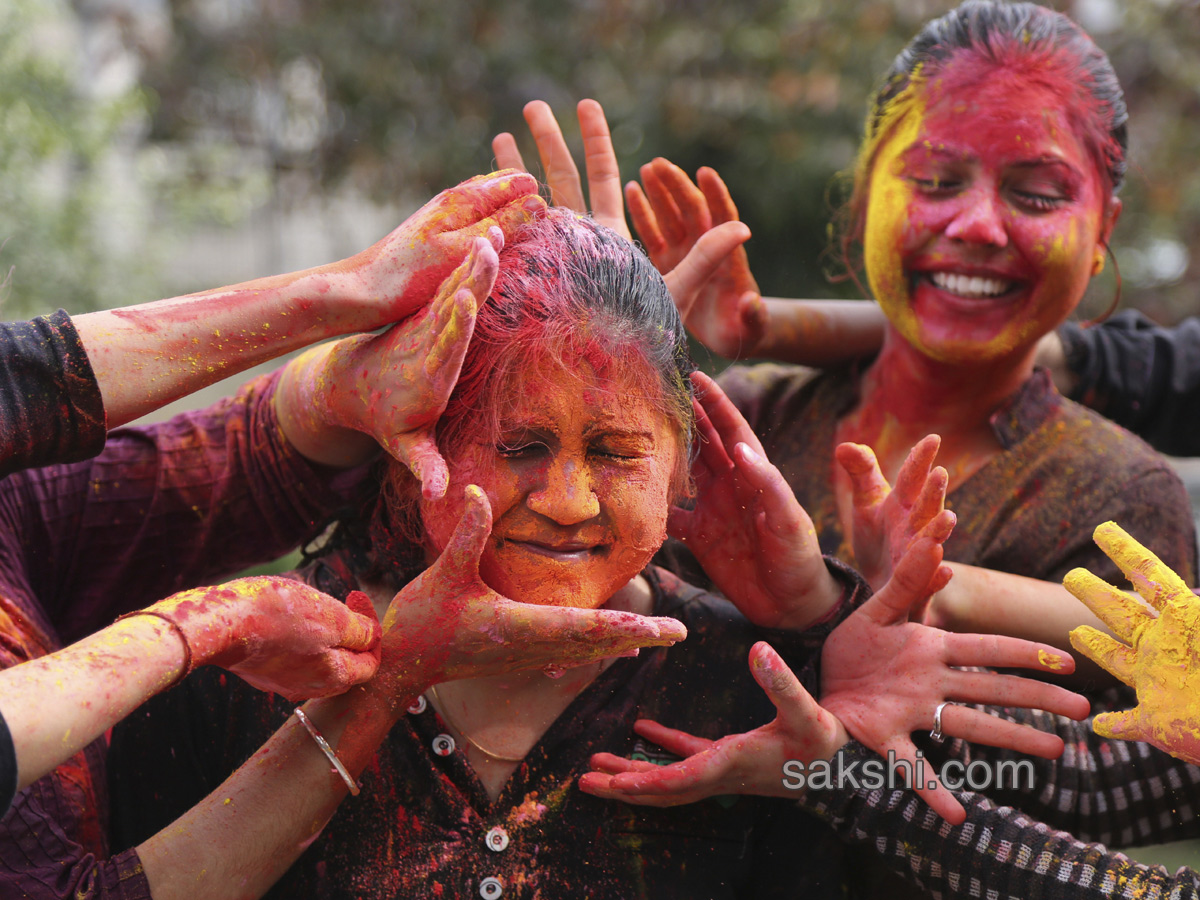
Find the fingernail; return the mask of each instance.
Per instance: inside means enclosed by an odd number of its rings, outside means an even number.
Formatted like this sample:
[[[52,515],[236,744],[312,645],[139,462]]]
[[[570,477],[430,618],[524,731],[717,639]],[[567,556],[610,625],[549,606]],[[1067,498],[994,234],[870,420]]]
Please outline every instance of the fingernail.
[[[761,455],[752,449],[745,443],[739,443],[736,447],[744,456],[746,462],[753,464],[759,463],[762,459]]]
[[[618,654],[618,658],[635,657],[639,656],[640,652],[640,648],[633,648]]]
[[[539,195],[528,195],[522,202],[522,208],[532,215],[538,215],[546,209],[546,203]]]

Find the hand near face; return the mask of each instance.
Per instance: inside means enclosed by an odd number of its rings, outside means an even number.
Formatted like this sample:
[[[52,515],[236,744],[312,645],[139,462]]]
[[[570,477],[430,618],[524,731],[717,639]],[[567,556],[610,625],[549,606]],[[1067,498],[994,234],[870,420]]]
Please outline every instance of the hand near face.
[[[658,270],[666,272],[681,266],[707,236],[717,229],[730,229],[739,222],[737,210],[727,188],[715,170],[705,167],[697,172],[697,187],[682,169],[660,157],[641,168],[642,186],[633,181],[626,187],[626,198],[638,235]],[[767,329],[767,313],[757,284],[751,273],[746,253],[740,241],[725,254],[708,279],[684,298],[675,293],[678,308],[688,330],[710,350],[728,358],[744,358],[753,356]]]
[[[894,491],[884,477],[872,449],[863,444],[843,443],[836,448],[835,457],[851,479],[853,499],[852,543],[856,567],[875,591],[881,590],[890,578],[896,565],[909,545],[929,522],[943,509],[948,476],[944,467],[931,467],[940,445],[940,437],[930,434],[912,448],[900,470]]]
[[[584,149],[592,214],[596,221],[633,240],[625,219],[619,170],[607,122],[600,103],[586,98],[578,103],[577,110]],[[536,99],[525,105],[523,113],[536,144],[554,205],[585,213],[589,211],[577,167],[559,125],[548,104]],[[513,134],[506,132],[495,136],[492,145],[498,166],[525,171],[526,167]]]
[[[998,719],[960,703],[1037,708],[1078,719],[1088,714],[1088,701],[1062,688],[1030,679],[990,672],[962,671],[962,667],[1028,668],[1057,673],[1073,672],[1074,660],[1052,647],[1003,636],[953,634],[908,621],[911,608],[945,585],[951,573],[941,563],[941,545],[954,527],[953,513],[944,510],[932,519],[901,559],[889,583],[831,633],[823,648],[821,705],[840,720],[854,738],[886,758],[889,750],[918,769],[910,732],[932,728],[937,705],[948,701],[942,716],[943,735],[1054,759],[1064,749],[1060,737]],[[931,807],[951,823],[962,823],[965,814],[959,802],[938,782],[930,766],[922,766],[926,783],[913,786]]]
[[[176,594],[148,608],[174,621],[186,637],[193,665],[213,664],[233,672],[260,690],[278,693],[292,700],[335,695],[372,677],[380,661],[380,626],[366,596],[348,606],[300,582],[281,576],[259,576],[238,579],[216,587],[194,589]]]
[[[503,237],[498,228],[491,228],[487,238],[474,238],[466,258],[446,279],[429,305],[382,334],[353,336],[312,352],[322,354],[325,362],[315,369],[311,400],[313,411],[329,423],[367,433],[416,475],[427,499],[443,497],[450,475],[434,440],[434,430],[455,386],[473,332],[477,310],[488,298],[498,271],[498,252],[503,246]]]
[[[830,758],[849,738],[837,719],[819,706],[775,651],[764,642],[757,643],[750,652],[751,674],[776,706],[777,716],[771,723],[744,734],[732,735],[713,742],[644,719],[635,724],[636,733],[685,759],[665,767],[603,753],[591,758],[592,771],[580,778],[580,789],[596,796],[649,806],[670,806],[694,802],[712,796],[732,794],[796,796],[784,786],[784,764],[793,759],[806,763]]]
[[[361,309],[351,330],[368,331],[403,319],[430,304],[433,287],[441,282],[459,265],[477,239],[486,237],[495,228],[508,237],[546,208],[544,202],[537,194],[537,182],[526,173],[509,170],[474,177],[438,194],[381,241],[348,259],[322,268],[329,279],[331,290],[352,299]]]
[[[552,666],[571,667],[630,653],[640,647],[672,644],[686,636],[686,628],[676,619],[644,617],[632,613],[534,605],[514,602],[495,593],[479,576],[479,560],[491,531],[491,509],[484,491],[473,485],[466,488],[463,516],[441,555],[434,564],[395,596],[384,619],[383,662],[373,685],[390,693],[396,702],[439,682]]]
[[[697,395],[696,407],[699,453],[692,468],[698,494],[694,509],[675,508],[668,521],[669,533],[686,543],[719,589],[755,624],[765,627],[802,629],[825,614],[841,597],[841,588],[826,569],[812,523],[778,470],[767,460],[761,444],[737,409],[713,380],[698,372],[692,375]]]
[[[1175,573],[1112,521],[1096,527],[1095,542],[1122,570],[1151,609],[1081,568],[1067,574],[1063,585],[1094,612],[1113,632],[1116,639],[1085,625],[1070,632],[1071,644],[1117,678],[1137,689],[1138,704],[1133,710],[1097,714],[1092,725],[1096,733],[1104,737],[1148,742],[1181,759],[1200,764],[1200,600]]]
[[[711,279],[724,277],[733,259],[750,236],[750,230],[738,220],[731,202],[721,206],[723,216],[714,227],[711,221],[688,242],[669,257],[651,254],[687,324],[687,311],[692,309],[701,293],[708,290]],[[584,149],[592,214],[597,221],[631,240],[632,236],[626,221],[620,182],[620,172],[605,115],[600,103],[586,98],[578,103],[577,110]],[[554,205],[567,207],[582,214],[588,212],[579,173],[558,123],[549,106],[544,101],[532,101],[524,107],[524,115],[537,146]],[[499,166],[525,170],[525,164],[512,133],[502,133],[493,139],[492,148]],[[647,205],[642,217],[651,216]]]

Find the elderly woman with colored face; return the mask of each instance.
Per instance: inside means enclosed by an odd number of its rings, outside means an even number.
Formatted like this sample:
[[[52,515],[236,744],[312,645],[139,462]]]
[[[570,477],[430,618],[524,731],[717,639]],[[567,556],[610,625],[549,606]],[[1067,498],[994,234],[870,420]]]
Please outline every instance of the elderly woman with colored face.
[[[337,897],[454,896],[815,896],[839,890],[841,876],[827,830],[786,802],[759,797],[709,803],[681,812],[638,809],[586,795],[575,784],[595,752],[666,762],[674,757],[633,729],[644,716],[713,736],[770,722],[773,709],[744,668],[753,644],[766,635],[815,688],[815,649],[865,595],[866,587],[850,570],[822,559],[800,509],[787,497],[769,512],[780,528],[771,565],[730,579],[728,592],[745,613],[648,565],[664,537],[671,504],[686,493],[693,430],[708,437],[697,466],[711,474],[726,463],[736,469],[728,481],[747,479],[736,516],[759,517],[761,484],[780,477],[760,456],[735,447],[718,391],[709,391],[696,418],[684,329],[663,280],[631,242],[589,220],[560,210],[529,226],[503,249],[490,299],[479,308],[462,372],[436,431],[450,470],[450,486],[441,500],[425,496],[408,470],[391,462],[361,506],[341,518],[327,544],[299,576],[335,597],[363,589],[379,609],[384,627],[382,672],[360,692],[374,701],[339,737],[361,757],[362,730],[388,735],[361,776],[362,793],[343,801],[334,818],[274,889],[274,896]],[[288,704],[200,674],[114,735],[114,787],[118,844],[136,843],[219,783],[291,712]],[[481,674],[444,660],[446,621],[458,621],[457,651],[472,633],[482,649],[503,638],[485,621],[464,620],[459,605],[473,598],[508,604],[504,596],[526,603],[585,607],[669,617],[658,643],[688,640],[601,663],[540,667],[520,674]],[[921,540],[924,570],[905,585],[887,586],[875,599],[918,594],[934,575],[952,515],[942,512]],[[1078,698],[1036,681],[1013,700],[1081,714]],[[444,598],[441,614],[401,617],[413,597],[431,589]],[[763,644],[752,653],[765,679],[780,658]],[[1010,663],[1047,667],[1029,644]],[[1035,750],[1047,755],[1062,746],[1034,733]]]
[[[1107,243],[1122,206],[1116,196],[1125,174],[1126,112],[1120,87],[1105,55],[1066,17],[1039,6],[979,0],[929,23],[896,60],[871,104],[863,145],[853,172],[853,194],[841,218],[840,246],[849,262],[861,261],[872,294],[888,319],[878,356],[826,374],[779,365],[733,368],[720,378],[815,521],[823,549],[851,561],[855,520],[852,497],[894,478],[910,447],[932,432],[942,436],[938,460],[949,472],[948,502],[960,520],[945,549],[957,576],[931,607],[931,621],[956,630],[993,631],[1047,640],[1066,649],[1068,630],[1086,620],[1086,610],[1056,587],[1048,604],[1044,585],[996,573],[1057,582],[1076,565],[1116,578],[1117,570],[1091,543],[1092,527],[1115,519],[1157,552],[1190,584],[1196,577],[1195,535],[1186,493],[1168,465],[1125,431],[1057,395],[1046,373],[1033,367],[1037,342],[1076,310],[1091,279],[1105,266]],[[642,168],[647,194],[633,185],[628,192],[633,217],[652,257],[667,265],[705,228],[737,215],[714,172],[701,169],[699,189],[665,159]],[[747,346],[754,355],[787,354],[786,301],[761,301],[747,268],[730,265],[688,312],[688,325],[728,353]],[[864,454],[845,450],[849,473],[835,463],[835,448],[846,441],[873,449],[883,477]],[[752,323],[762,324],[764,311],[770,327],[760,339]]]

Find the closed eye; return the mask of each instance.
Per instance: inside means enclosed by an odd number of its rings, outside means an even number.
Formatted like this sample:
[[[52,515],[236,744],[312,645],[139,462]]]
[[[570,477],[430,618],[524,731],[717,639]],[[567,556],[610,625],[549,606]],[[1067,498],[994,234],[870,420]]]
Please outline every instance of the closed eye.
[[[910,176],[909,180],[923,193],[933,195],[953,193],[959,189],[962,181],[952,178],[925,178]]]
[[[1017,201],[1024,205],[1040,211],[1050,211],[1058,208],[1068,202],[1068,198],[1062,196],[1045,194],[1026,190],[1013,189],[1012,192]]]
[[[537,441],[514,444],[497,443],[496,452],[500,457],[508,459],[521,459],[534,458],[550,451],[547,444]]]

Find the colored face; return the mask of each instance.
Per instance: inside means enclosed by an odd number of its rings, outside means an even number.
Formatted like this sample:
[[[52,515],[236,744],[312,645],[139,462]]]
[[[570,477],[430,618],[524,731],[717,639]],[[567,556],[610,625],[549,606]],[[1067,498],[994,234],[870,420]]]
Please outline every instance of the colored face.
[[[950,62],[938,77],[914,86],[908,103],[897,104],[890,134],[881,141],[871,170],[864,241],[866,270],[872,291],[894,327],[907,342],[929,357],[947,362],[986,361],[1026,350],[1068,316],[1082,298],[1115,215],[1106,215],[1105,182],[1071,126],[1065,99],[1077,96],[1072,86],[996,68],[980,79],[977,59],[962,56]]]
[[[507,385],[500,398],[504,408],[498,441],[486,436],[469,442],[447,458],[452,480],[444,500],[420,504],[429,542],[437,552],[445,546],[462,513],[463,487],[473,483],[485,490],[493,511],[493,528],[479,567],[486,584],[510,599],[531,603],[596,608],[638,574],[663,542],[679,448],[675,426],[644,397],[644,385],[657,380],[626,375],[612,379],[596,375],[586,364],[581,372],[554,370],[546,377]]]

